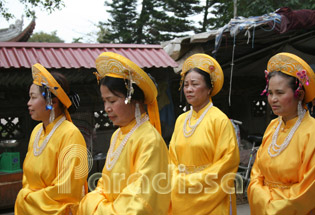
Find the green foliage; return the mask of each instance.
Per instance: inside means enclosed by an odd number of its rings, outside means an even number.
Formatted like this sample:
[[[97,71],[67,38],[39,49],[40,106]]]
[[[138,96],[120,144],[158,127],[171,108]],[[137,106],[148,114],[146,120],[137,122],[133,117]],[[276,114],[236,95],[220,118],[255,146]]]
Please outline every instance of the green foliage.
[[[54,31],[50,33],[50,34],[42,32],[36,33],[33,34],[28,41],[29,42],[43,42],[60,43],[64,43],[64,40],[63,40],[57,36],[57,31]]]
[[[112,18],[105,22],[99,22],[98,26],[100,30],[97,41],[102,42],[125,43],[134,43],[135,41],[134,35],[135,27],[136,10],[137,0],[114,0],[110,3],[105,2],[105,5],[112,8],[106,12],[110,13]]]
[[[171,39],[172,37],[171,32],[178,32],[178,30],[175,30],[176,27],[181,26],[179,31],[184,31],[185,27],[185,23],[184,19],[180,24],[174,24],[178,20],[173,17],[167,14],[166,9],[167,7],[165,1],[153,0],[154,1],[148,0],[142,0],[142,6],[141,11],[138,18],[136,22],[136,30],[135,35],[136,39],[136,43],[147,43],[152,44]]]
[[[81,40],[85,39],[82,37],[76,37],[78,38],[74,38],[72,39],[72,43],[82,43]]]
[[[27,17],[36,17],[34,10],[33,10],[35,7],[43,9],[49,12],[50,13],[56,10],[56,9],[59,10],[64,7],[64,0],[19,0],[24,6],[25,13]],[[6,6],[6,0],[0,0],[0,15],[4,17],[7,21],[14,17],[15,16],[11,13],[10,12]]]
[[[14,14],[9,13],[8,8],[6,8],[5,3],[6,2],[0,1],[0,12],[1,16],[3,16],[7,21],[15,16],[12,15]]]
[[[198,14],[202,11],[202,7],[200,5],[200,0],[191,0],[187,1],[179,0],[166,0],[164,5],[165,7],[164,9],[175,13],[173,14],[177,17],[185,18],[187,15],[191,15]]]
[[[214,2],[216,3],[211,2],[212,4],[210,5],[214,8],[213,9],[211,12],[213,16],[207,19],[205,25],[206,26],[205,30],[208,29],[216,29],[223,26],[229,22],[232,17],[233,19],[233,1],[231,0],[222,0],[218,1]]]
[[[226,15],[224,13],[222,14],[221,15],[219,11],[216,11],[217,5],[221,3],[217,2],[219,1],[207,0],[205,1],[205,5],[196,6],[197,8],[200,12],[199,14],[202,15],[202,20],[198,22],[201,27],[197,28],[195,28],[195,32],[197,33],[204,32],[214,26],[216,26],[217,18],[212,18],[210,17],[211,15],[216,14],[216,15],[227,19]]]
[[[112,18],[106,22],[99,22],[98,41],[102,43],[145,43],[154,44],[174,38],[176,36],[183,36],[187,35],[187,32],[195,29],[194,23],[189,17],[200,12],[201,11],[200,0],[188,0],[184,1],[178,0],[142,0],[140,7],[136,8],[139,1],[135,0],[113,0],[112,3],[104,3],[111,8],[106,12],[109,12]]]

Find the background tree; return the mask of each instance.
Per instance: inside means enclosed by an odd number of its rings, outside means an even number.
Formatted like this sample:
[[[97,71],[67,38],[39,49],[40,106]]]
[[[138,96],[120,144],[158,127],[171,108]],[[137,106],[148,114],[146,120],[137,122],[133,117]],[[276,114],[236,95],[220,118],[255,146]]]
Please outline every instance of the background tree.
[[[137,15],[136,10],[137,0],[113,0],[109,3],[105,1],[105,6],[111,8],[107,12],[111,14],[111,18],[106,22],[99,22],[98,26],[100,30],[97,41],[102,42],[125,43],[135,43],[136,39],[134,36],[135,28],[136,17]]]
[[[72,43],[82,43],[82,40],[85,38],[81,37],[75,37],[77,38],[72,38]]]
[[[153,44],[172,39],[176,36],[182,36],[187,35],[187,32],[195,30],[194,22],[189,18],[193,15],[197,14],[201,9],[198,5],[200,4],[200,0],[188,0],[184,1],[176,0],[144,0],[140,1],[134,0],[113,0],[112,3],[105,3],[106,6],[111,7],[108,11],[111,15],[112,19],[106,22],[100,22],[98,26],[100,30],[98,34],[98,42],[105,42],[136,43],[148,43]],[[136,3],[140,3],[138,7]]]
[[[259,16],[273,12],[282,7],[289,7],[293,10],[304,9],[315,9],[315,2],[307,0],[253,0],[249,1],[245,0],[237,0],[237,16],[247,17],[254,16]],[[228,23],[233,16],[233,0],[220,0],[213,4],[212,17],[207,20],[208,24],[207,23],[208,29],[215,29],[223,26]]]
[[[201,27],[196,27],[195,30],[196,33],[204,32],[208,29],[209,29],[214,25],[216,20],[209,16],[217,12],[215,10],[215,5],[218,4],[217,1],[211,0],[205,0],[205,5],[196,6],[195,9],[196,12],[200,11],[199,15],[200,14],[202,18],[198,23]],[[222,14],[217,14],[220,15]]]
[[[64,43],[64,40],[63,40],[57,36],[57,31],[54,31],[49,34],[49,33],[40,32],[38,33],[34,33],[30,38],[28,41],[29,42],[49,42],[54,43],[52,42],[59,43]]]
[[[173,39],[175,37],[186,36],[189,32],[193,32],[195,29],[195,25],[194,21],[192,17],[200,12],[200,8],[196,5],[200,5],[200,0],[188,0],[184,1],[178,0],[155,0],[153,6],[146,12],[150,15],[150,19],[146,22],[139,22],[139,25],[145,25],[146,27],[142,33],[145,39],[145,43],[156,43]],[[149,2],[147,0],[142,3]]]
[[[25,13],[27,17],[35,17],[35,14],[33,10],[31,10],[35,7],[38,7],[46,10],[50,13],[57,9],[60,10],[63,6],[64,8],[64,1],[62,0],[19,0],[21,3],[25,5]],[[11,13],[10,12],[6,6],[6,0],[0,0],[0,13],[7,21],[12,18],[14,18],[14,15]]]

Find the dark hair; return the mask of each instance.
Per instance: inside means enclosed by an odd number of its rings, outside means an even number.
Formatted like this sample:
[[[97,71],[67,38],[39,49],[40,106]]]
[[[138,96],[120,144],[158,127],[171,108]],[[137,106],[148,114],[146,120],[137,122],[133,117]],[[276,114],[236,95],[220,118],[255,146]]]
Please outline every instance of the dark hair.
[[[54,78],[59,84],[63,90],[64,90],[66,94],[69,94],[70,90],[69,83],[65,76],[62,74],[58,72],[51,72],[51,74]]]
[[[198,73],[203,76],[205,82],[207,87],[210,89],[214,88],[213,87],[211,81],[211,79],[210,74],[200,69],[195,67],[196,68],[193,68],[189,70],[185,73],[185,75],[184,80],[188,73],[189,73],[193,71],[197,72]]]
[[[58,83],[65,92],[67,95],[70,91],[70,89],[69,84],[65,76],[62,74],[58,72],[51,72],[51,74],[53,77]],[[40,86],[40,91],[41,93],[44,92],[45,88],[46,87]],[[52,95],[52,98],[56,97],[53,93]]]
[[[106,86],[114,95],[119,96],[117,93],[120,93],[123,94],[126,98],[127,94],[127,88],[126,86],[129,82],[129,80],[126,80],[121,78],[117,78],[106,76],[100,80],[100,85]],[[135,84],[132,84],[134,91],[131,97],[132,100],[135,100],[140,102],[144,102],[144,94],[142,90]]]
[[[79,97],[76,93],[72,92],[70,92],[70,88],[69,83],[65,76],[63,74],[53,71],[55,72],[51,72],[51,74],[68,96],[72,103],[72,104],[68,109],[69,113],[74,113],[77,109],[79,106],[79,101],[80,101]],[[66,108],[65,107],[62,102],[59,102],[59,107],[62,109]],[[42,86],[40,86],[40,91],[41,93],[45,91],[45,88]],[[53,93],[51,94],[52,98],[56,97]],[[47,95],[47,93],[44,94]],[[46,96],[43,97],[46,98]]]
[[[288,83],[289,87],[293,90],[294,93],[299,86],[299,80],[295,77],[288,75],[280,71],[269,72],[267,79],[268,77],[268,81],[269,80],[273,77],[277,75],[281,76],[287,79],[288,79]],[[303,89],[304,91],[304,86]]]

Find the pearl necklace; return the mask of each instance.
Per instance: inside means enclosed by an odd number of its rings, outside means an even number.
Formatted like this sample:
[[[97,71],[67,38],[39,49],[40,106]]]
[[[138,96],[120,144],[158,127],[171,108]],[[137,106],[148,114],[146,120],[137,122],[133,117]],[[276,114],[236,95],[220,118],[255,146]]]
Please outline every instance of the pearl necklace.
[[[126,135],[120,144],[114,152],[114,150],[117,140],[118,135],[120,132],[120,127],[117,131],[116,135],[115,135],[111,144],[109,150],[107,154],[106,163],[106,169],[109,171],[111,171],[120,156],[121,153],[125,145],[130,137],[137,128],[145,122],[149,120],[149,118],[146,114],[143,118],[141,118],[140,122],[135,125]]]
[[[212,101],[210,104],[202,114],[197,121],[192,127],[191,123],[191,119],[193,110],[192,105],[191,108],[190,112],[187,115],[184,122],[183,128],[184,136],[186,137],[190,137],[194,132],[197,127],[201,122],[210,108],[214,105],[213,104]],[[188,127],[192,130],[187,131],[186,128],[187,123],[188,121]]]
[[[279,123],[276,129],[274,135],[273,133],[272,141],[268,148],[268,153],[270,156],[271,157],[275,157],[279,155],[289,144],[294,134],[298,128],[305,115],[306,111],[304,110],[302,115],[300,115],[298,119],[290,131],[288,135],[285,139],[283,143],[284,144],[279,145],[276,143],[277,141],[278,136],[282,121],[281,117],[279,117]],[[274,155],[271,151],[271,148],[275,153]]]
[[[42,152],[46,146],[49,141],[51,137],[55,131],[61,124],[66,118],[63,116],[62,118],[58,120],[58,121],[54,126],[41,145],[40,147],[39,145],[39,141],[41,133],[42,133],[43,127],[40,128],[36,135],[33,146],[33,152],[35,156],[39,156]]]

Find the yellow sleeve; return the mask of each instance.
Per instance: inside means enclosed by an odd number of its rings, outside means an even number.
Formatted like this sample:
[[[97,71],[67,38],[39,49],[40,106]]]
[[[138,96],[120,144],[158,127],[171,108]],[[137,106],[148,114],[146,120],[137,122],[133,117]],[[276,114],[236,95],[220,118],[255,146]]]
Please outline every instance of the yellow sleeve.
[[[213,164],[201,171],[201,177],[196,173],[192,174],[190,177],[195,178],[195,180],[191,180],[189,177],[184,180],[186,180],[187,187],[196,188],[200,182],[206,189],[208,186],[210,192],[213,191],[209,186],[212,180],[214,182],[219,186],[217,192],[211,193],[205,198],[203,200],[212,203],[208,206],[214,208],[225,198],[227,194],[227,190],[223,190],[224,188],[233,187],[231,184],[232,180],[230,180],[229,186],[221,183],[223,182],[222,178],[230,173],[236,173],[238,168],[239,162],[239,153],[233,128],[229,120],[224,120],[220,133],[215,134],[218,138],[217,143],[217,148],[215,152],[215,155]],[[206,177],[209,173],[218,176],[216,177]]]
[[[235,134],[231,122],[227,119],[223,119],[216,126],[216,150],[215,148],[213,163],[204,169],[198,172],[188,174],[179,173],[179,168],[176,166],[173,175],[173,181],[176,181],[174,186],[180,186],[180,184],[185,184],[186,188],[186,192],[191,193],[190,197],[193,198],[193,192],[199,193],[202,192],[202,196],[198,197],[198,206],[202,207],[206,205],[208,211],[213,211],[223,200],[227,196],[229,192],[233,193],[235,191],[229,188],[234,188],[233,181],[235,174],[237,171],[239,163],[239,153]],[[170,155],[172,163],[176,164],[175,151],[172,143],[170,150]],[[195,137],[198,138],[206,138],[204,137]],[[174,138],[172,141],[176,141]]]
[[[107,203],[108,201],[106,198],[106,196],[98,186],[95,190],[91,192],[84,196],[79,205],[78,212],[77,210],[77,215],[86,215],[97,214],[95,213],[98,208],[98,205]],[[98,184],[103,179],[101,178],[100,178]],[[112,214],[111,212],[110,214]]]
[[[315,141],[315,137],[314,140],[310,141],[305,151],[305,159],[303,164],[301,168],[304,172],[302,180],[298,183],[296,183],[290,187],[289,194],[290,192],[290,198],[286,199],[276,200],[271,200],[269,204],[267,204],[266,210],[266,214],[274,214],[275,212],[278,214],[294,215],[295,214],[306,214],[315,209],[314,199],[315,191],[315,149],[314,145]]]
[[[176,152],[175,151],[176,135],[178,132],[178,130],[180,127],[179,123],[180,124],[178,119],[177,119],[175,124],[174,129],[169,145],[169,150],[170,164],[177,166],[178,165]]]
[[[137,142],[128,142],[125,147],[120,157],[112,171],[113,172],[115,168],[129,168],[134,169],[132,175],[126,175],[125,180],[128,180],[127,186],[123,187],[119,194],[114,199],[102,190],[105,185],[106,181],[102,179],[99,180],[97,188],[83,199],[79,207],[78,215],[84,215],[93,214],[97,215],[106,214],[135,214],[139,215],[143,214],[166,214],[170,203],[170,193],[162,193],[167,185],[167,180],[158,180],[158,174],[167,174],[168,162],[168,155],[166,145],[158,133],[154,132],[155,136],[147,135],[146,132],[135,130],[139,133],[134,133],[131,139]],[[135,147],[131,156],[130,167],[127,167],[123,164],[126,158],[124,153],[129,153],[130,147]]]
[[[251,181],[248,190],[248,198],[251,208],[251,213],[256,215],[286,214],[284,215],[306,214],[315,209],[314,201],[315,189],[315,137],[313,134],[310,138],[306,138],[308,143],[305,146],[301,154],[303,162],[297,172],[297,173],[302,172],[299,182],[293,184],[285,195],[282,192],[284,191],[279,188],[269,188],[268,186],[264,186],[264,178],[259,169],[258,165],[260,158],[260,153],[262,150],[263,144],[260,148],[257,154],[256,160],[251,173]],[[281,199],[273,199],[271,192],[271,190],[284,198]],[[303,145],[303,141],[298,143]]]
[[[262,214],[260,215],[265,215],[266,213],[266,207],[269,201],[271,196],[270,191],[268,187],[264,186],[264,177],[261,173],[258,167],[258,161],[260,157],[261,146],[256,155],[256,160],[251,170],[250,183],[247,190],[248,200],[250,204],[251,208],[251,213],[257,215]],[[255,205],[256,210],[253,206],[253,205]]]
[[[40,189],[31,189],[26,179],[23,176],[23,183],[24,185],[18,196],[15,206],[15,214],[58,214],[62,211],[70,211],[74,214],[77,210],[78,204],[82,196],[82,192],[84,184],[86,181],[88,171],[87,168],[87,153],[84,138],[78,130],[66,136],[63,139],[60,149],[56,152],[54,156],[58,156],[59,165],[56,169],[55,177],[51,184],[48,184],[47,187]],[[47,156],[47,168],[50,168],[50,158]],[[36,164],[34,164],[34,168],[36,168]],[[28,152],[32,154],[32,151]],[[57,133],[53,135],[57,135]]]

